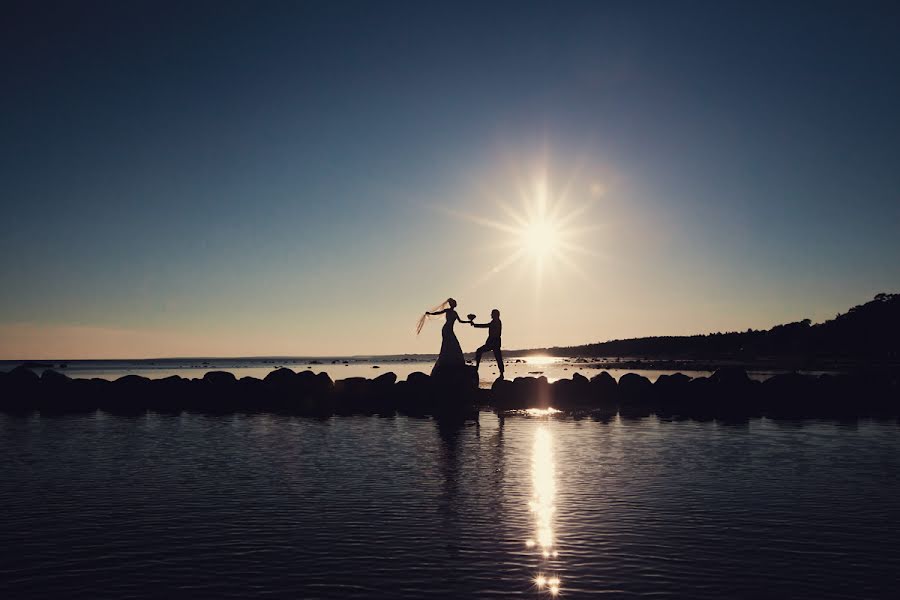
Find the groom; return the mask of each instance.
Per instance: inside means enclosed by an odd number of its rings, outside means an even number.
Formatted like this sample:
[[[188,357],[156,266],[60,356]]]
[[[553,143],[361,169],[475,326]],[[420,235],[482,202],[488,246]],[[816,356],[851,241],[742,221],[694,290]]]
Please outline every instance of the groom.
[[[488,350],[492,350],[497,362],[501,380],[504,376],[504,366],[501,351],[501,339],[502,323],[500,319],[500,313],[498,309],[493,309],[491,313],[492,320],[488,323],[482,324],[471,323],[473,327],[480,328],[486,328],[489,330],[487,339],[484,345],[480,347],[476,350],[476,372],[480,364],[481,355]]]

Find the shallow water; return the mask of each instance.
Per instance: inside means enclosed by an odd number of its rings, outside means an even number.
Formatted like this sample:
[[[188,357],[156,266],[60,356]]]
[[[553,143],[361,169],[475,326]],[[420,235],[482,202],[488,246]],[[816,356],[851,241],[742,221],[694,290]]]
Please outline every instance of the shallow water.
[[[900,581],[900,428],[893,422],[775,422],[763,419],[737,425],[648,419],[578,420],[562,415],[481,415],[479,426],[408,418],[343,417],[320,420],[270,415],[117,417],[99,414],[57,417],[0,415],[0,504],[4,512],[0,535],[0,597],[144,598],[149,597],[498,597],[575,598],[602,593],[610,597],[657,596],[706,598],[805,597],[812,598],[891,597]]]

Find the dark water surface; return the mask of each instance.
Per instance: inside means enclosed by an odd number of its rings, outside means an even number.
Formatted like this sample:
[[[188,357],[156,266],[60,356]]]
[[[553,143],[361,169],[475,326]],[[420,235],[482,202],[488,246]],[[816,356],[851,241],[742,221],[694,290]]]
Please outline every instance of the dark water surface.
[[[119,417],[98,413],[84,416],[0,416],[0,549],[0,597],[117,598],[174,597],[495,597],[576,598],[591,595],[714,598],[796,597],[819,598],[893,597],[900,580],[900,428],[893,422],[774,422],[760,419],[739,425],[616,419],[607,423],[569,417],[481,414],[480,427],[406,418],[341,417],[321,421],[271,415]]]

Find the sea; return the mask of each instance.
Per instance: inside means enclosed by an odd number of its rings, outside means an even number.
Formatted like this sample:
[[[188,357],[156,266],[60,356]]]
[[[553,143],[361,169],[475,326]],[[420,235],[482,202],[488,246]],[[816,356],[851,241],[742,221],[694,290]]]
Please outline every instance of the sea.
[[[508,412],[483,410],[467,421],[400,416],[311,418],[263,413],[110,415],[101,411],[84,414],[0,413],[0,598],[359,598],[894,598],[900,584],[900,425],[896,420],[669,420],[534,409]],[[198,377],[213,369],[260,377],[278,367],[329,373],[333,379],[430,370],[430,360],[380,357],[345,359],[170,359],[155,361],[72,361],[52,367],[73,377],[169,376]],[[600,371],[576,359],[533,357],[509,361],[508,376],[542,375],[551,380]],[[489,386],[497,365],[482,364],[482,383]],[[653,379],[664,371],[637,371]]]
[[[508,413],[485,412],[466,422],[404,417],[337,417],[322,419],[262,414],[207,415],[199,413],[161,414],[0,415],[0,549],[0,598],[409,598],[895,598],[900,579],[900,427],[895,421],[778,421],[752,418],[743,422],[609,418],[534,410]]]

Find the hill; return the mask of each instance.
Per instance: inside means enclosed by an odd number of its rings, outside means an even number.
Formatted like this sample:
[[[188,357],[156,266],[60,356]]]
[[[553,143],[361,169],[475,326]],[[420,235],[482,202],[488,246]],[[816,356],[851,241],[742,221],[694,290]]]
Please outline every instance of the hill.
[[[845,313],[819,324],[812,324],[810,319],[775,326],[770,329],[686,336],[662,336],[617,340],[570,347],[555,347],[528,351],[523,354],[542,353],[558,356],[602,357],[635,357],[660,359],[721,360],[753,361],[785,358],[815,360],[860,360],[895,361],[899,359],[898,344],[900,337],[900,294],[881,293],[865,304],[852,307]]]

